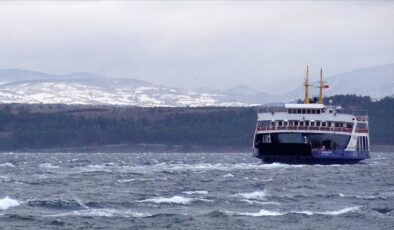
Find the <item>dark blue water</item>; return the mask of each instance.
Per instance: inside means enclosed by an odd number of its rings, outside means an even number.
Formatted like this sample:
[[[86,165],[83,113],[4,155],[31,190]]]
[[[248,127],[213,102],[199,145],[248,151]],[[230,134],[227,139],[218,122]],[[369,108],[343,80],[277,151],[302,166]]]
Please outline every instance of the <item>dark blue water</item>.
[[[394,229],[394,153],[372,153],[372,158],[356,165],[308,166],[309,165],[262,164],[249,153],[230,154],[218,153],[166,153],[114,154],[86,153],[81,154],[47,153],[1,153],[0,158],[0,229],[75,229],[84,228],[107,229],[161,229],[165,228],[178,229],[260,229],[264,228],[293,229]]]

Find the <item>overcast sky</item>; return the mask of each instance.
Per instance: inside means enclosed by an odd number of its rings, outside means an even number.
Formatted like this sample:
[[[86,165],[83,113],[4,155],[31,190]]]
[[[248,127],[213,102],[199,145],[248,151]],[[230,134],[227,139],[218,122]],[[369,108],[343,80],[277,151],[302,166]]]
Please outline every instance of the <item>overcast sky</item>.
[[[206,87],[223,89],[241,85],[251,86],[269,92],[277,90],[281,87],[294,88],[294,84],[302,84],[305,65],[309,64],[314,78],[318,77],[319,67],[324,67],[327,76],[355,69],[394,62],[394,2],[332,2],[313,1],[303,2],[208,2],[204,1],[186,2],[177,1],[169,2],[159,1],[137,2],[115,1],[55,2],[8,1],[0,3],[0,68],[20,68],[59,74],[84,71],[96,73],[111,77],[134,78],[171,86],[190,88]]]

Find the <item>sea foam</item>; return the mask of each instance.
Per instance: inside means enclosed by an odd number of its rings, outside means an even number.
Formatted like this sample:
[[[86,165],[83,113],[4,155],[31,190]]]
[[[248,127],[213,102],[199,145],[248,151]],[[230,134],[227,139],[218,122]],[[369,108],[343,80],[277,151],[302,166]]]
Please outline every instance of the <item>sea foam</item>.
[[[253,216],[257,217],[262,216],[280,216],[290,214],[301,214],[310,216],[313,215],[325,215],[334,216],[344,214],[349,212],[356,211],[360,209],[360,206],[356,206],[352,207],[349,207],[338,210],[321,212],[304,210],[298,211],[281,212],[273,211],[262,209],[258,212],[225,212],[231,215],[249,216]]]
[[[241,197],[247,199],[264,200],[266,199],[266,195],[267,195],[265,191],[253,191],[255,192],[247,193],[240,193],[233,195],[237,197]]]
[[[55,166],[49,163],[42,163],[44,164],[40,164],[39,167],[44,168],[59,168],[59,166]]]
[[[193,198],[188,198],[180,196],[174,196],[170,198],[160,197],[152,198],[139,201],[142,202],[159,203],[167,203],[184,204],[188,204],[193,201]]]
[[[159,204],[161,203],[176,204],[180,204],[185,205],[190,203],[194,201],[213,202],[212,200],[196,198],[190,198],[179,196],[174,196],[169,198],[163,197],[159,197],[147,199],[139,201],[140,202],[146,202]]]
[[[0,199],[0,210],[5,210],[9,208],[19,206],[20,204],[20,202],[18,200],[9,198],[8,196],[4,197],[6,198]]]
[[[115,216],[126,217],[145,217],[150,216],[152,215],[148,213],[144,213],[136,212],[131,210],[127,210],[107,209],[83,209],[85,210],[81,210],[63,213],[51,215],[48,216],[52,217],[73,216],[94,217],[92,216],[105,217],[111,217]]]
[[[201,190],[198,190],[194,191],[186,191],[182,192],[182,193],[190,195],[195,194],[205,195],[208,194],[208,191]]]
[[[10,163],[2,163],[4,164],[0,164],[0,167],[16,167],[14,164]]]

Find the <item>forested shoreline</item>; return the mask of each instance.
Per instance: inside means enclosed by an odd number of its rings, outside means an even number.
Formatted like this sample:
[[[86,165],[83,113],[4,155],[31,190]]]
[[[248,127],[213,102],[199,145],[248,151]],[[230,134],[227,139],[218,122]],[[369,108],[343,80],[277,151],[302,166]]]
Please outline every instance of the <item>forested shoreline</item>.
[[[244,149],[251,148],[255,126],[257,107],[237,107],[159,108],[104,106],[95,106],[44,104],[0,104],[0,151],[20,151],[52,149],[56,150],[67,149],[98,149],[102,146],[122,146],[127,149],[133,146],[141,149],[159,146],[159,149],[169,149],[183,151],[193,151],[193,149]],[[325,98],[345,107],[368,109],[370,120],[371,145],[394,145],[394,99],[388,97],[374,102],[368,97],[360,97],[352,95]]]

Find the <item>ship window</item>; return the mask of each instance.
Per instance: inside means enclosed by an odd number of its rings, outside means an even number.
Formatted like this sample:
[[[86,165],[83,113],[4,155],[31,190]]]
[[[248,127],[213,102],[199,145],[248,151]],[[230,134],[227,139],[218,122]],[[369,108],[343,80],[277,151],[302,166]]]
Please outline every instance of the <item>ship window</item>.
[[[301,120],[299,125],[301,126],[304,126],[304,122],[302,121]]]
[[[271,126],[274,127],[275,125],[275,121],[271,121]]]
[[[269,126],[270,122],[271,121],[260,121],[259,124],[259,126]]]
[[[301,109],[298,109],[297,112],[299,114],[301,114]]]
[[[292,109],[288,109],[288,113],[291,114],[293,113]]]
[[[306,109],[302,109],[302,114],[305,114],[306,113]]]
[[[320,114],[321,112],[321,110],[319,108],[316,112],[318,113],[316,114]]]
[[[294,126],[298,126],[298,121],[294,121]]]
[[[286,126],[288,125],[288,121],[284,121],[283,125]]]
[[[307,109],[307,114],[310,114],[311,112],[311,110],[309,109]]]
[[[312,112],[312,114],[316,114],[316,110],[313,109]]]
[[[357,128],[366,129],[367,128],[367,124],[365,123],[357,123],[357,127],[356,125]]]
[[[278,124],[278,126],[282,126],[282,121],[279,121]]]
[[[313,121],[312,123],[311,121],[310,126],[313,127],[315,123]]]
[[[341,123],[337,122],[335,123],[335,127],[341,127]]]
[[[327,126],[330,127],[331,127],[331,122],[327,122]]]
[[[329,113],[333,113],[333,110],[331,109],[329,109]]]
[[[305,121],[305,126],[309,126],[309,121]]]
[[[346,123],[346,127],[349,128],[353,128],[353,124],[351,123]]]
[[[320,126],[320,121],[317,121],[316,124],[316,126]]]
[[[326,126],[326,122],[322,122],[321,126],[324,127]]]

